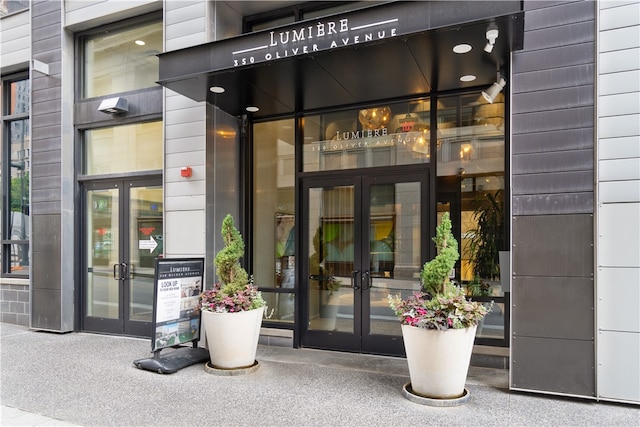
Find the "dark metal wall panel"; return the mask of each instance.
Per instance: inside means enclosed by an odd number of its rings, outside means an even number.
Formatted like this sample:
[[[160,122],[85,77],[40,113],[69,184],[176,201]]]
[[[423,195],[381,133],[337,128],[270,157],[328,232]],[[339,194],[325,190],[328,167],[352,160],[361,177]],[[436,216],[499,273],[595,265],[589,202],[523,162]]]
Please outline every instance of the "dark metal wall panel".
[[[32,249],[31,304],[31,327],[55,330],[61,329],[61,223],[61,88],[61,30],[62,2],[34,1],[31,6],[32,25],[31,40],[32,57],[49,65],[49,76],[38,72],[32,73],[32,187],[31,192],[32,222],[33,226],[31,244]]]
[[[558,110],[577,107],[592,106],[594,102],[594,87],[590,83],[586,85],[547,90],[538,90],[534,92],[519,93],[513,95],[513,105],[519,109],[512,109],[512,113],[516,114],[524,112],[530,112],[554,110]]]
[[[594,283],[593,278],[581,277],[527,277],[519,276],[513,279],[513,286],[517,286],[519,290],[512,300],[511,314],[514,326],[511,331],[516,340],[522,337],[542,337],[560,339],[576,339],[590,341],[594,340],[594,303],[593,299]],[[553,299],[548,297],[554,295]]]
[[[512,178],[513,192],[514,195],[548,194],[567,193],[582,192],[593,191],[593,171],[570,171],[568,172],[557,172],[551,173],[514,175]]]
[[[517,134],[539,132],[549,131],[563,129],[571,129],[592,128],[594,123],[594,110],[592,106],[587,107],[580,107],[557,110],[553,110],[529,112],[513,115],[513,125],[512,129],[515,139]]]
[[[520,72],[512,76],[512,93],[515,94],[526,92],[531,92],[576,86],[593,85],[594,79],[594,64],[581,64],[577,65],[555,69],[539,70],[527,72]],[[566,83],[571,81],[571,86]]]
[[[523,51],[514,52],[512,68],[512,217],[511,368],[511,388],[590,397],[595,395],[594,298],[594,222],[594,143],[595,3],[588,1],[566,2],[547,2],[525,1],[525,30]]]
[[[594,202],[594,193],[590,191],[583,193],[576,193],[532,195],[516,195],[512,197],[512,213],[515,216],[528,215],[554,215],[575,214],[579,213],[590,214],[593,212]]]
[[[512,339],[511,368],[511,387],[516,389],[541,391],[591,397],[595,395],[595,378],[594,374],[595,366],[594,345],[593,341],[570,340],[549,338],[519,337]]]
[[[592,63],[595,47],[594,42],[589,43],[531,51],[525,51],[514,56],[513,62],[514,66],[521,72],[528,72]]]
[[[582,150],[576,150],[561,152],[519,154],[512,157],[512,164],[514,169],[518,170],[519,174],[527,174],[546,173],[562,171],[583,171],[585,170],[592,171],[594,167],[594,154],[593,149],[586,149]]]
[[[559,1],[551,2],[545,7],[543,2],[534,1],[524,1],[525,5],[524,9],[528,11],[526,15],[525,26],[525,31],[551,27],[569,25],[578,22],[593,20],[594,16],[594,2],[590,0],[572,1]]]
[[[517,144],[513,144],[512,149],[512,155],[532,153],[550,153],[555,151],[562,152],[574,150],[578,150],[593,149],[594,133],[594,128],[586,128],[582,129],[565,129],[527,134],[518,135]]]
[[[41,164],[52,163],[56,164],[60,163],[61,159],[61,154],[59,150],[46,151],[42,150],[32,156],[32,162],[34,163]]]
[[[491,17],[505,15],[518,12],[521,10],[519,1],[453,1],[435,1],[433,2],[425,2],[424,5],[430,9],[430,28],[435,28],[443,26],[447,26],[456,23],[469,22],[484,19]]]
[[[512,219],[512,237],[513,243],[512,252],[512,274],[516,283],[518,277],[540,277],[552,280],[556,277],[581,277],[592,278],[594,271],[593,238],[593,215],[549,215],[517,216]],[[548,294],[550,300],[556,296],[552,292]],[[513,293],[512,301],[518,297]],[[514,324],[512,329],[520,326]]]
[[[31,327],[36,329],[57,330],[61,330],[61,312],[60,308],[61,302],[61,291],[49,289],[36,289],[32,288],[31,295],[31,308],[32,312],[31,319]],[[45,257],[48,253],[43,253],[41,258]]]
[[[528,32],[527,37],[524,41],[524,50],[530,50],[545,49],[557,46],[558,40],[562,40],[565,45],[582,43],[594,41],[594,33],[590,30],[594,23],[590,21],[572,24],[559,26],[558,27],[544,28]]]

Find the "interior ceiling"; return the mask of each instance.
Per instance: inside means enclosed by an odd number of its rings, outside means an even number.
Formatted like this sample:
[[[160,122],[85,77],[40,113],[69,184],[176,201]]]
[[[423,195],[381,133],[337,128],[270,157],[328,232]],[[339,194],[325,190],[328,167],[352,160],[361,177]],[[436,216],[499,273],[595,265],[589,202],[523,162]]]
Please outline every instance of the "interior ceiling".
[[[510,52],[522,48],[522,25],[512,15],[486,21],[482,21],[372,42],[266,62],[253,66],[232,68],[209,73],[196,75],[185,73],[182,77],[161,83],[168,88],[198,101],[206,101],[235,116],[244,115],[246,106],[257,106],[260,110],[252,117],[263,117],[344,105],[360,104],[396,98],[426,95],[433,91],[444,91],[481,86],[488,86],[495,82],[498,70],[506,72],[505,67],[509,62]],[[486,30],[490,24],[497,25],[500,34],[491,53],[485,52]],[[455,54],[451,48],[460,43],[471,44],[472,50],[465,54]],[[477,76],[473,82],[462,82],[459,77],[470,74]],[[216,95],[208,89],[213,86],[222,86],[226,91]]]

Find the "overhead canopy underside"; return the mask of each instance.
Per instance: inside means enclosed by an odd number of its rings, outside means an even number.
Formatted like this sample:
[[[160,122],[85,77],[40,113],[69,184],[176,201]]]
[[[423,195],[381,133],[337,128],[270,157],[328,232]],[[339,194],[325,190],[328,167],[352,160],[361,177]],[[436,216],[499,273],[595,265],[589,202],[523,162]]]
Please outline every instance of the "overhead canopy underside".
[[[415,11],[409,10],[410,19],[421,21],[418,25],[431,28],[391,37],[389,28],[385,29],[387,38],[355,44],[352,34],[339,35],[338,42],[350,36],[345,46],[300,54],[302,47],[294,54],[293,46],[282,45],[277,47],[280,59],[276,59],[276,52],[268,62],[257,52],[255,64],[230,66],[231,51],[235,60],[253,57],[253,51],[246,54],[237,54],[239,47],[252,36],[255,41],[259,32],[166,53],[160,55],[160,84],[197,101],[206,101],[235,116],[246,114],[246,106],[255,106],[259,108],[253,117],[263,117],[344,105],[359,104],[402,97],[426,95],[434,91],[445,91],[478,86],[488,86],[495,82],[498,72],[506,73],[512,51],[522,49],[524,12],[513,10],[515,3],[519,8],[521,2],[434,2],[452,15],[448,16],[429,2],[404,2],[403,7],[430,6],[428,22],[423,24]],[[386,16],[394,16],[400,4],[392,3],[355,12],[352,21],[357,20],[355,14],[373,10]],[[488,28],[495,28],[500,33],[490,54],[484,50],[487,40],[486,33]],[[262,32],[262,39],[277,40],[278,34],[292,27]],[[452,47],[462,43],[472,45],[471,51],[463,54],[454,53]],[[466,20],[453,25],[432,27],[438,24],[435,12],[442,13],[441,22]],[[224,93],[216,94],[209,90],[213,86],[225,88]],[[464,75],[475,75],[475,80],[467,82],[459,80]],[[298,28],[309,28],[310,32],[317,19],[305,27],[305,23],[298,23]],[[506,9],[510,13],[498,15]],[[468,20],[480,16],[485,18]]]

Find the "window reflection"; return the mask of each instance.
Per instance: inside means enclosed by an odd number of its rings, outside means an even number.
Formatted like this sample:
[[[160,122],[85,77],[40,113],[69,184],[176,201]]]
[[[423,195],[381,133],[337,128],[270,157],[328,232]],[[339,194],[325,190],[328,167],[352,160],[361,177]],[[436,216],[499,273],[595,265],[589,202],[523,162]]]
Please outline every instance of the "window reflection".
[[[83,84],[83,97],[94,97],[156,86],[159,74],[159,61],[157,55],[163,51],[163,41],[162,22],[153,22],[133,28],[121,29],[111,29],[103,31],[98,34],[88,36],[84,39]]]
[[[28,118],[30,101],[30,85],[28,79],[3,82],[3,95],[7,95],[8,101],[4,104],[2,130],[7,132],[6,141],[3,134],[2,158],[7,159],[6,163],[2,164],[1,176],[6,178],[2,181],[2,192],[8,196],[3,200],[7,203],[2,205],[2,229],[6,234],[2,235],[2,273],[6,273],[25,276],[29,274],[30,206],[30,183],[31,145],[30,122]]]
[[[91,130],[85,133],[85,174],[102,174],[148,170],[158,170],[163,168],[162,122],[144,123]]]
[[[439,200],[455,198],[450,207],[455,229],[459,229],[459,237],[461,254],[459,277],[470,295],[479,296],[502,295],[503,291],[500,280],[499,252],[506,250],[504,215],[504,180],[505,146],[504,121],[505,112],[504,94],[500,93],[493,104],[487,103],[480,94],[443,97],[438,99],[438,156],[437,167]]]
[[[304,127],[303,168],[305,172],[349,169],[426,163],[430,162],[430,101],[427,99],[408,103],[398,103],[306,116],[303,121]]]
[[[253,173],[253,240],[252,249],[253,259],[252,272],[255,284],[263,290],[263,296],[268,303],[270,312],[269,321],[293,322],[294,295],[290,293],[269,293],[270,288],[294,289],[297,263],[295,257],[295,152],[294,119],[286,119],[254,124]]]

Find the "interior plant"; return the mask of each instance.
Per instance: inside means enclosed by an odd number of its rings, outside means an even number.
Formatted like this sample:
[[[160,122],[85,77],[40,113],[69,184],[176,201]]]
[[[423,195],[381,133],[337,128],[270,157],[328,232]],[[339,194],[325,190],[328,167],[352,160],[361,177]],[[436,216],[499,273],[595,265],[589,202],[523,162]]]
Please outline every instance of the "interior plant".
[[[480,302],[466,300],[463,290],[450,280],[450,274],[459,257],[458,244],[451,231],[451,223],[448,212],[444,214],[433,238],[438,253],[435,258],[425,263],[420,273],[421,281],[421,290],[408,297],[403,299],[398,295],[389,295],[389,303],[391,308],[400,319],[411,380],[410,385],[413,393],[426,397],[438,399],[447,399],[460,398],[464,393],[464,387],[477,326],[489,310]]]
[[[240,260],[244,255],[244,243],[231,215],[227,214],[223,221],[221,230],[224,246],[215,256],[215,266],[219,281],[211,289],[203,291],[200,296],[200,306],[212,367],[230,370],[254,365],[260,328],[266,304],[261,294],[253,284],[247,272],[240,264]]]
[[[505,240],[503,206],[503,191],[499,190],[494,193],[483,193],[474,200],[474,208],[473,217],[477,225],[475,229],[469,230],[469,234],[473,237],[469,240],[469,246],[474,277],[486,280],[497,280],[500,276],[499,251],[503,250]]]

